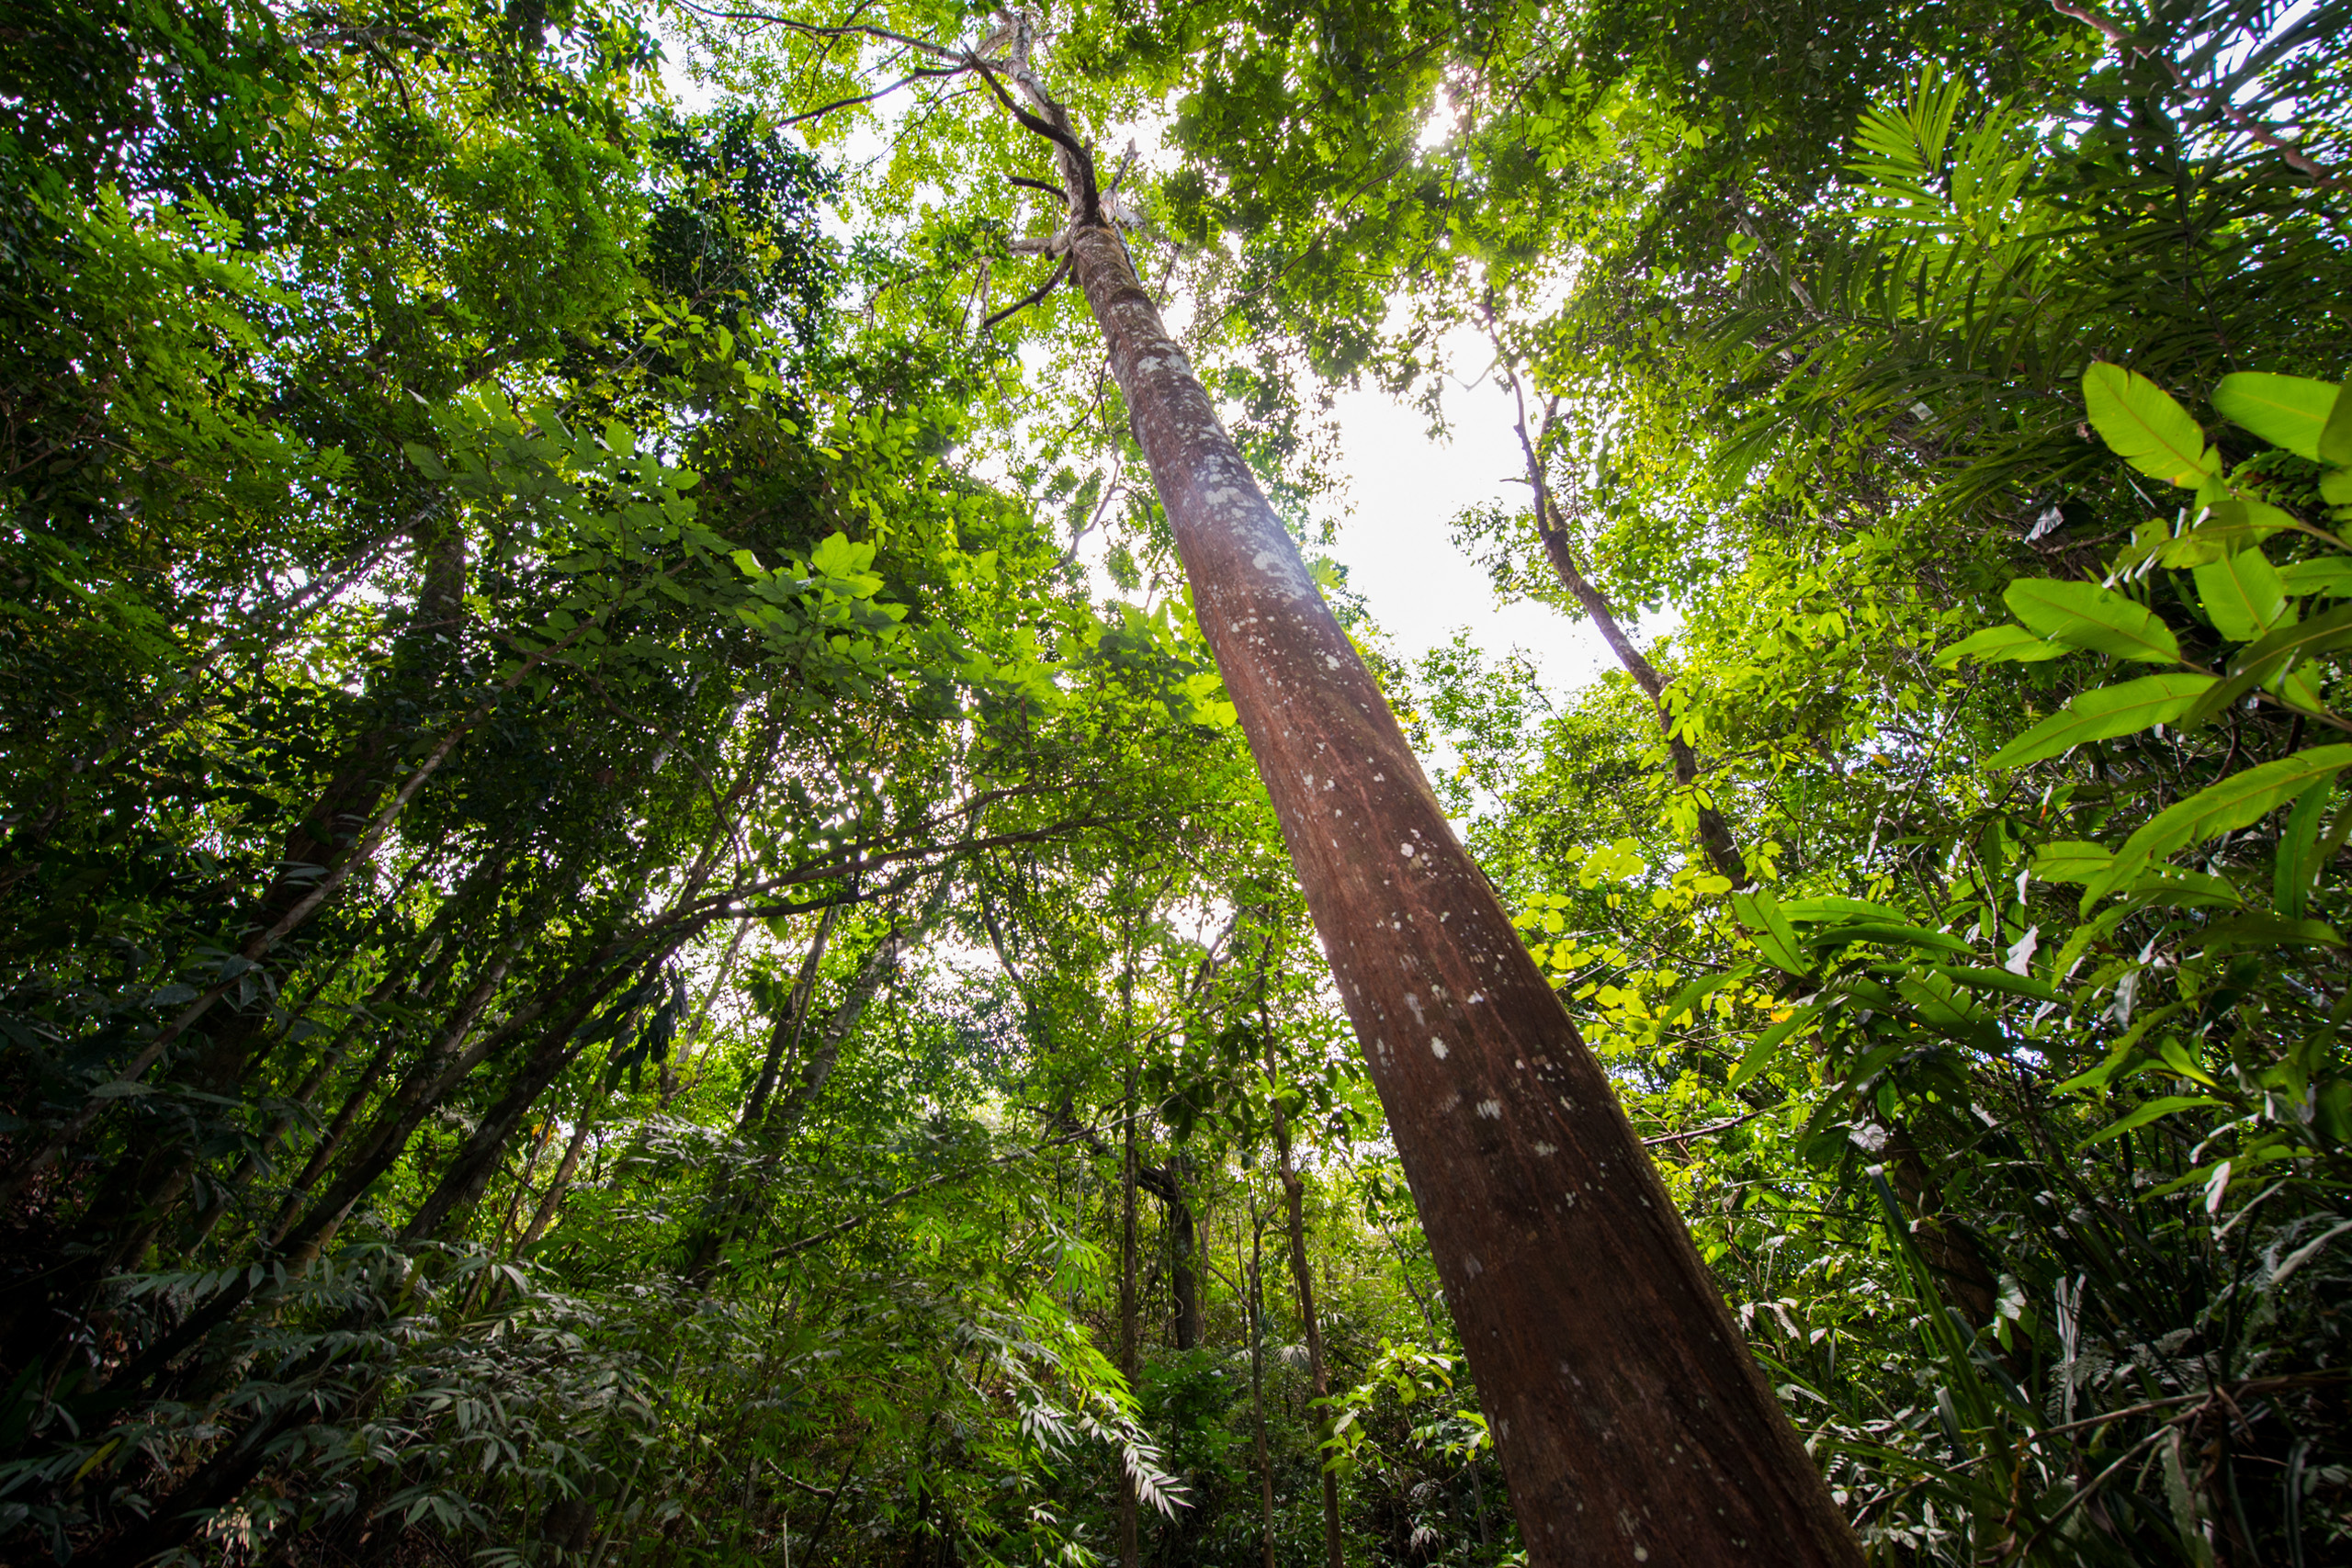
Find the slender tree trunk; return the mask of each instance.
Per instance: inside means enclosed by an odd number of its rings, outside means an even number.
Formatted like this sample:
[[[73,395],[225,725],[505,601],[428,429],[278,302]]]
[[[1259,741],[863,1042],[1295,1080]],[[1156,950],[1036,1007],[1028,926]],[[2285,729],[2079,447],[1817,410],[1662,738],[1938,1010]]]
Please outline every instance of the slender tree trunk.
[[[1860,1546],[1747,1349],[1612,1090],[1478,869],[1458,843],[1374,681],[1335,619],[1131,265],[1062,113],[1034,82],[1019,42],[1012,73],[1056,133],[1072,218],[1060,239],[1091,309],[1186,569],[1196,613],[1250,741],[1385,1111],[1491,1424],[1533,1567],[1860,1564]]]
[[[1136,1273],[1137,1253],[1136,1198],[1138,1172],[1136,1106],[1138,1071],[1135,1055],[1130,1051],[1125,1070],[1123,1100],[1125,1130],[1122,1164],[1120,1310],[1120,1371],[1130,1391],[1136,1387],[1138,1346]],[[1123,1462],[1121,1467],[1118,1524],[1121,1568],[1139,1568],[1139,1520],[1135,1480]]]
[[[1695,754],[1678,733],[1664,696],[1665,682],[1623,630],[1607,598],[1586,579],[1577,562],[1556,498],[1550,490],[1536,441],[1528,431],[1524,400],[1513,377],[1514,396],[1521,399],[1517,429],[1533,496],[1538,533],[1555,574],[1579,603],[1630,675],[1651,700],[1668,747],[1678,784],[1690,789],[1699,774]],[[1939,1186],[1900,1124],[1890,1128],[1889,1165],[1894,1187],[1912,1214],[1922,1222],[1916,1232],[1925,1258],[1974,1326],[1989,1323],[1997,1299],[1997,1283],[1971,1236],[1943,1218]],[[1711,806],[1701,806],[1697,821],[1702,846],[1719,873],[1739,886],[1749,880],[1744,859],[1726,820]]]
[[[1665,695],[1665,682],[1623,630],[1608,599],[1584,576],[1547,480],[1537,446],[1527,427],[1524,401],[1515,376],[1510,380],[1519,406],[1518,433],[1533,496],[1535,523],[1548,562],[1655,708],[1678,785],[1686,790],[1694,789],[1700,771],[1694,751],[1679,734]],[[1727,822],[1713,806],[1703,804],[1697,808],[1701,846],[1718,873],[1742,887],[1750,877]]]
[[[1254,1190],[1250,1198],[1250,1251],[1246,1264],[1247,1275],[1252,1409],[1256,1455],[1261,1494],[1261,1537],[1264,1568],[1275,1568],[1273,1487],[1264,1404],[1263,1382],[1263,1324],[1262,1260],[1264,1222]]]
[[[1286,1116],[1277,1093],[1272,1104],[1272,1118],[1279,1159],[1279,1173],[1285,1197],[1290,1258],[1297,1302],[1308,1351],[1311,1394],[1316,1408],[1317,1463],[1321,1483],[1324,1533],[1328,1568],[1345,1568],[1336,1473],[1322,1462],[1328,1456],[1321,1450],[1321,1439],[1329,1434],[1329,1408],[1321,1403],[1329,1398],[1329,1391],[1319,1321],[1315,1303],[1303,1215],[1303,1181],[1295,1166]],[[1276,1082],[1277,1064],[1271,1032],[1267,1036],[1269,1082]]]
[[[829,905],[821,913],[794,987],[774,1023],[763,1064],[739,1119],[738,1134],[747,1134],[760,1125],[783,1062],[788,1053],[797,1051],[829,940],[839,912],[839,906]]]
[[[1165,1168],[1139,1168],[1139,1175],[1165,1204],[1169,1278],[1170,1284],[1170,1341],[1174,1348],[1182,1352],[1195,1348],[1204,1337],[1199,1273],[1195,1255],[1200,1246],[1198,1223],[1188,1192],[1191,1161],[1182,1155],[1172,1155]]]
[[[815,1048],[800,1066],[791,1090],[766,1114],[766,1134],[771,1139],[794,1124],[820,1095],[838,1063],[842,1049],[872,1000],[910,951],[920,944],[944,913],[956,881],[953,869],[944,869],[924,902],[910,921],[896,922],[861,964]]]
[[[518,1257],[540,1240],[554,1221],[570,1181],[577,1168],[602,1107],[601,1100],[583,1111],[548,1187],[514,1251]]]
[[[699,1082],[700,1075],[697,1066],[716,998],[725,987],[752,921],[748,919],[737,920],[734,931],[688,1025],[681,1032],[680,1045],[662,1070],[661,1101],[664,1109],[681,1094]]]

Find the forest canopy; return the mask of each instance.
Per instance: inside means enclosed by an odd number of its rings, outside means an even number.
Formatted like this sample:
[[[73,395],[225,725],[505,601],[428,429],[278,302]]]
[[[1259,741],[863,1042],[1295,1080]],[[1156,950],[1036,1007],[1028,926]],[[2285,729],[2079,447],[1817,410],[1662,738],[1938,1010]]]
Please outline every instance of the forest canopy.
[[[0,1560],[91,1565],[1510,1564],[1724,1562],[1706,1518],[1812,1518],[1756,1562],[2311,1568],[2352,1558],[2352,16],[2344,0],[1687,4],[1682,0],[1072,0],[1023,12],[927,0],[18,0],[0,25]],[[1337,395],[1374,388],[1455,429],[1476,382],[1507,389],[1522,468],[1498,502],[1422,521],[1419,552],[1456,552],[1612,660],[1570,692],[1474,638],[1408,656],[1330,556],[1347,474]]]

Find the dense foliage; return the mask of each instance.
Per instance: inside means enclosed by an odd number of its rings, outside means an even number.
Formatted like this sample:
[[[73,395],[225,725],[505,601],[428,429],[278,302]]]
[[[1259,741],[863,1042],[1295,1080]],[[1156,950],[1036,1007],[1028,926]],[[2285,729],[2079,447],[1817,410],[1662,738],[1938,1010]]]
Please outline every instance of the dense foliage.
[[[1000,18],[934,2],[833,9],[420,0],[107,0],[11,8],[0,29],[0,1552],[67,1562],[1509,1562],[1520,1535],[1414,1213],[1082,304],[1035,255],[1046,154],[976,67]],[[1277,502],[1311,541],[1335,458],[1323,394],[1369,377],[1446,416],[1445,373],[1486,367],[1519,395],[1530,501],[1449,520],[1498,589],[1603,625],[1625,669],[1565,696],[1470,642],[1404,664],[1334,569],[1322,574],[1433,759],[1437,788],[1614,1078],[1733,1307],[1875,1562],[2322,1564],[2352,1552],[2352,1059],[2346,1059],[2352,539],[2348,74],[2343,5],[1870,6],[1105,3],[1057,11],[1042,63],[1119,167],[1129,243]],[[662,83],[665,56],[708,89],[691,113]]]

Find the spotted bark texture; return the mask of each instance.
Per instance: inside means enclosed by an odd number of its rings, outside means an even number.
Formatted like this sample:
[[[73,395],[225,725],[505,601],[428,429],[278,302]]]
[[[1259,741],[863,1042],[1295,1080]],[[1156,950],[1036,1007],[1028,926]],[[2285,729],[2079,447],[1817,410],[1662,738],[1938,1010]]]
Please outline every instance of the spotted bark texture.
[[[1066,237],[1182,556],[1198,614],[1275,807],[1327,955],[1381,1095],[1491,1427],[1533,1565],[1860,1564],[1860,1549],[1737,1332],[1609,1085],[1476,867],[1455,840],[1378,689],[1335,620],[1134,272],[1118,234],[1100,221],[1073,223]]]

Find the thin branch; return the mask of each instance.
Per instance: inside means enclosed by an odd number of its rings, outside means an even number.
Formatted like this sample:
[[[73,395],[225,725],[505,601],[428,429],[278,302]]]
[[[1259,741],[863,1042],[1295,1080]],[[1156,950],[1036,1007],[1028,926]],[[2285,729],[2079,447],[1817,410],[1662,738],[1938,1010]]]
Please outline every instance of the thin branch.
[[[989,316],[983,321],[980,331],[984,333],[1027,308],[1040,302],[1071,273],[1072,258],[1066,254],[1042,285],[1005,309]]]

